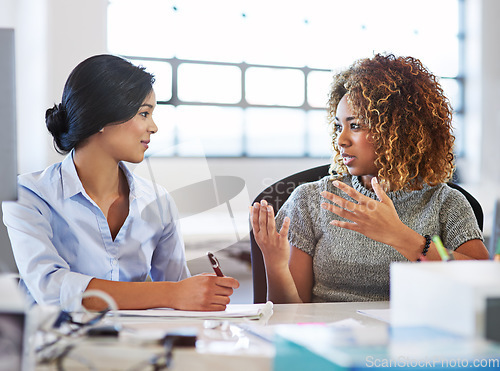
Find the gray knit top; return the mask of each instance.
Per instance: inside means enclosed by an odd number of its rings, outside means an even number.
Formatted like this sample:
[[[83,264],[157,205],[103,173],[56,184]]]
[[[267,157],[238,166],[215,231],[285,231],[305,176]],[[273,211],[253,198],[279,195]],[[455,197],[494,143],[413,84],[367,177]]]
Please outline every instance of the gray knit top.
[[[317,181],[303,184],[296,188],[279,211],[276,220],[279,229],[285,216],[289,216],[291,220],[289,235],[290,244],[312,256],[314,280],[312,294],[312,302],[362,301],[389,300],[389,268],[392,261],[409,261],[391,246],[377,242],[357,232],[330,225],[332,219],[344,219],[320,207],[321,202],[329,202],[319,194],[324,190],[353,200],[333,185],[329,175]],[[421,235],[439,235],[447,248],[454,250],[469,240],[483,238],[471,206],[461,192],[451,188],[444,183],[433,187],[426,185],[420,191],[397,191],[388,193],[402,222]],[[365,188],[358,177],[344,176],[341,180],[361,193],[373,199],[378,199],[375,193]]]

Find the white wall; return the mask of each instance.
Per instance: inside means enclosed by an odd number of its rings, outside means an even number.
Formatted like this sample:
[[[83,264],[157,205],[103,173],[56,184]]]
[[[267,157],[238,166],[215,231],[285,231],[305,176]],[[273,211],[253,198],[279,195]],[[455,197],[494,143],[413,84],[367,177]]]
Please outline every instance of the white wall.
[[[52,141],[45,127],[44,118],[46,109],[61,100],[62,90],[66,79],[73,67],[79,62],[91,55],[106,52],[106,16],[107,0],[0,0],[0,27],[14,27],[16,34],[17,85],[19,168],[19,172],[28,172],[43,168],[60,158],[53,149]]]
[[[78,62],[91,55],[106,52],[106,16],[107,0],[0,0],[0,27],[14,28],[16,47],[16,79],[18,166],[19,173],[43,169],[50,163],[60,160],[61,156],[54,151],[51,138],[46,129],[44,119],[46,109],[61,100],[62,89],[69,72]],[[15,267],[10,250],[10,246],[0,246],[0,260],[14,271]]]
[[[59,103],[65,81],[71,70],[81,61],[91,55],[106,52],[106,0],[0,0],[1,15],[0,20],[0,27],[14,27],[16,31],[17,53],[18,113],[19,172],[24,173],[41,169],[62,158],[53,149],[52,142],[44,123],[45,110],[55,103]],[[263,185],[296,171],[317,165],[327,163],[329,159],[299,159],[276,161],[252,159],[210,159],[208,162],[212,175],[231,175],[240,176],[247,181],[250,196],[254,197],[259,193]],[[158,163],[168,162],[168,168],[174,171],[184,171],[189,160],[155,159]],[[160,184],[162,174],[158,174]]]
[[[62,158],[53,151],[51,140],[44,125],[44,112],[50,105],[60,102],[63,85],[70,71],[76,64],[90,55],[106,52],[106,0],[0,0],[0,27],[14,27],[17,34],[17,79],[19,171],[24,172],[38,170]],[[486,213],[485,233],[491,229],[491,214],[495,197],[499,197],[500,166],[498,144],[500,137],[500,106],[496,101],[500,95],[500,50],[498,43],[500,24],[495,17],[500,11],[500,0],[466,0],[467,40],[468,52],[466,58],[467,78],[466,137],[465,185],[480,201]],[[233,175],[242,177],[246,182],[250,198],[255,197],[265,185],[286,175],[313,166],[326,163],[328,159],[291,159],[277,160],[241,159],[209,159],[208,164],[212,175]],[[189,171],[189,159],[155,159],[159,166],[170,170],[157,174],[158,182],[174,173]],[[147,16],[147,9],[142,9],[142,16]]]
[[[466,82],[466,113],[465,117],[466,151],[466,158],[461,169],[462,174],[466,188],[476,197],[482,206],[485,213],[485,235],[491,234],[494,202],[500,195],[500,152],[499,148],[500,136],[500,106],[498,102],[500,95],[500,47],[498,42],[500,35],[500,23],[496,17],[500,12],[500,1],[494,0],[466,0],[466,48],[467,52],[465,58]]]
[[[480,28],[481,36],[478,41],[481,46],[479,51],[481,56],[480,65],[475,69],[481,72],[479,79],[482,83],[478,90],[478,94],[481,98],[481,107],[479,111],[483,114],[481,122],[483,123],[481,135],[481,175],[485,176],[500,188],[500,152],[499,148],[500,134],[500,106],[498,103],[500,96],[500,46],[499,42],[500,30],[498,16],[500,13],[500,2],[496,0],[484,0],[480,15]],[[471,89],[468,94],[474,95],[475,91]],[[470,151],[476,151],[472,147]],[[475,66],[471,62],[471,67]],[[471,52],[467,55],[471,56]]]

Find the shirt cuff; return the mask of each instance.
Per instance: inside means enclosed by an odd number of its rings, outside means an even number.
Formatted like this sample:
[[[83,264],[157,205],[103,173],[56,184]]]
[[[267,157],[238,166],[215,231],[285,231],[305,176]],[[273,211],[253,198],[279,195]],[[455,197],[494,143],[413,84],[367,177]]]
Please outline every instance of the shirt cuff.
[[[82,295],[85,291],[89,283],[94,277],[74,272],[69,272],[65,276],[61,286],[60,297],[60,301],[61,309],[70,312],[83,311],[84,309],[82,305]]]

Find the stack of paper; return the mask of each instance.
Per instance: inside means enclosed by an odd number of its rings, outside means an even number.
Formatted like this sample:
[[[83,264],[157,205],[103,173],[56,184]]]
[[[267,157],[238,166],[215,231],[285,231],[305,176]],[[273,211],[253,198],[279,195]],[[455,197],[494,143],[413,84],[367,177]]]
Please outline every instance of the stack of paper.
[[[273,302],[268,302],[264,304],[229,304],[225,311],[190,311],[176,310],[168,308],[160,308],[144,310],[122,310],[111,312],[112,315],[116,315],[120,317],[153,317],[157,318],[188,319],[215,320],[228,320],[232,319],[253,320],[267,319],[272,315],[273,309]]]

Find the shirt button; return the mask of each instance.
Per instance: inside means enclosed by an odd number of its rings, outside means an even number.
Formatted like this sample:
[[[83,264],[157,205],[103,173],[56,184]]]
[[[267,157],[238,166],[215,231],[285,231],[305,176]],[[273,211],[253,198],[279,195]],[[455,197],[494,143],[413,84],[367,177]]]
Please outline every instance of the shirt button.
[[[117,259],[113,259],[112,261],[112,265],[115,266],[119,263],[118,262]]]

